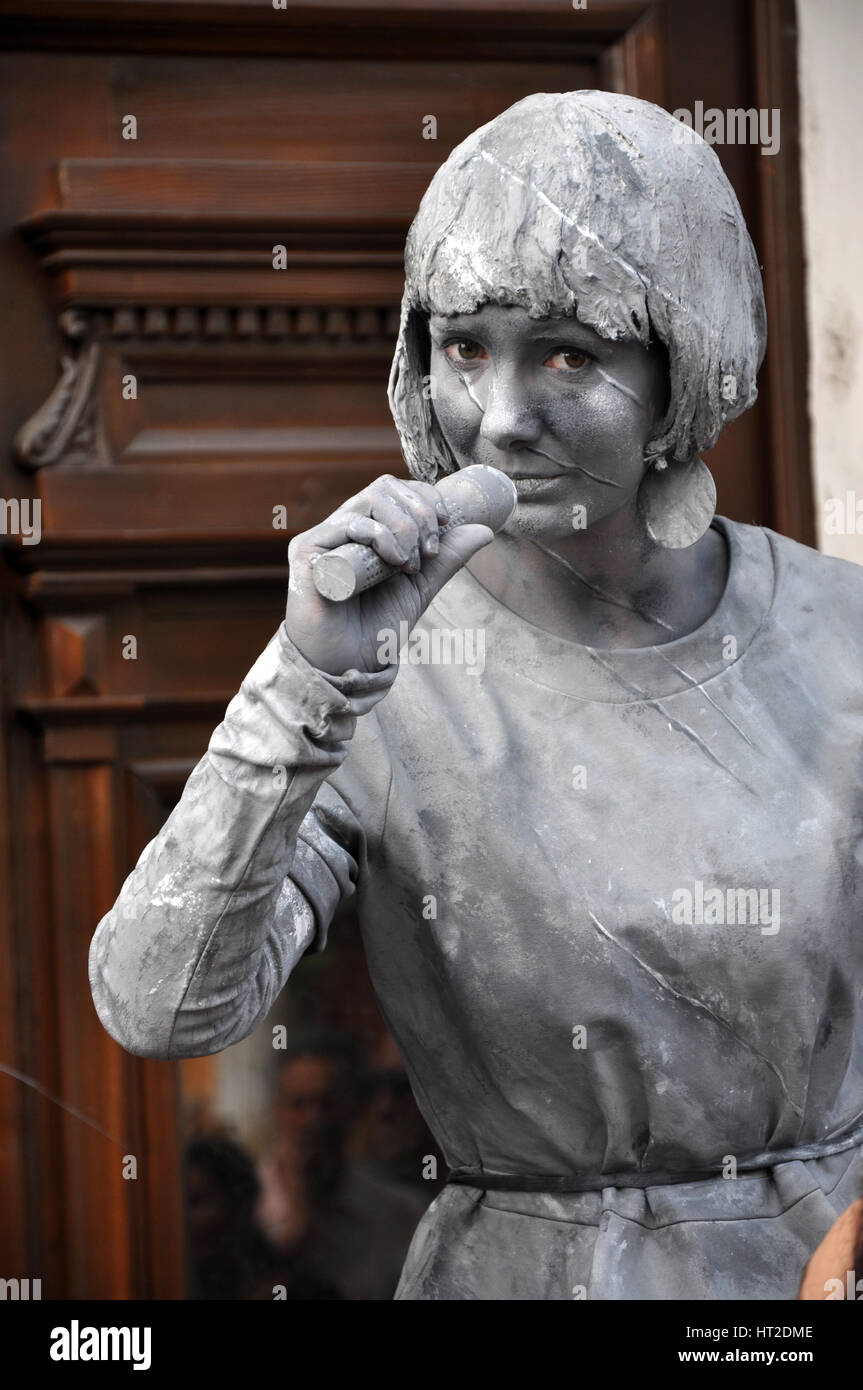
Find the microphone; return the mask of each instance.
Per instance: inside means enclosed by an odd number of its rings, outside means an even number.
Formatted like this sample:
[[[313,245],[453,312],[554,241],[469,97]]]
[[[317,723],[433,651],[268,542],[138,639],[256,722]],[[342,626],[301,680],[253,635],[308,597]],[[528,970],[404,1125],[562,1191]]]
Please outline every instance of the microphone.
[[[498,469],[482,464],[467,467],[445,477],[436,485],[447,506],[450,521],[439,530],[439,535],[445,535],[457,526],[469,523],[484,524],[496,533],[503,527],[517,505],[518,493],[511,479]],[[403,571],[383,561],[368,545],[350,542],[329,551],[321,552],[312,563],[313,580],[318,593],[332,601],[343,601]]]

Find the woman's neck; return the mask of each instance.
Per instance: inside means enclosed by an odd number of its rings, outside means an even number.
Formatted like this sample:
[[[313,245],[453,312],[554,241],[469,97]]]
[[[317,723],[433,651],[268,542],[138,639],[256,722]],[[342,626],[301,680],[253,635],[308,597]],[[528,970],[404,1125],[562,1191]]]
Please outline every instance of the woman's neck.
[[[604,648],[642,647],[667,643],[685,635],[702,625],[717,608],[727,581],[729,561],[727,543],[719,530],[711,527],[694,546],[675,551],[660,548],[648,539],[637,518],[618,513],[606,522],[561,539],[550,540],[500,533],[493,544],[479,551],[467,565],[474,578],[509,610],[544,630],[579,644]]]

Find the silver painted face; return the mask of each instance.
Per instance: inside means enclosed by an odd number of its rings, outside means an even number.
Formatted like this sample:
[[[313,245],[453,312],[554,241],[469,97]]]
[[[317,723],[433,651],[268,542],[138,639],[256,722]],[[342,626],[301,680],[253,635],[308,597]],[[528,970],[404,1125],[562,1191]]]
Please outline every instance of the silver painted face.
[[[665,408],[667,375],[663,352],[634,343],[605,340],[573,317],[535,319],[522,308],[487,304],[474,313],[450,317],[433,315],[430,320],[432,398],[436,419],[459,466],[485,462],[513,477],[521,500],[506,530],[549,539],[573,534],[575,516],[588,526],[631,502],[645,471],[644,448]]]

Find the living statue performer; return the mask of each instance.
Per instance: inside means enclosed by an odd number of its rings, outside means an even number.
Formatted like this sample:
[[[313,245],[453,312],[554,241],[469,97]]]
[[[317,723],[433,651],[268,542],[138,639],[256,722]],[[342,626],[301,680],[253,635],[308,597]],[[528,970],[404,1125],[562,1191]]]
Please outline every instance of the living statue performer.
[[[240,687],[164,829],[148,846],[92,940],[90,986],[103,1025],[132,1054],[170,1059],[219,1052],[258,1027],[303,952],[323,949],[335,908],[354,893],[373,985],[422,1111],[453,1171],[415,1231],[397,1299],[795,1299],[808,1259],[843,1209],[863,1195],[863,838],[863,570],[763,529],[714,516],[715,490],[701,455],[754,400],[767,329],[759,269],[738,203],[712,150],[656,105],[590,90],[529,96],[463,141],[434,176],[408,236],[404,304],[389,393],[411,478],[381,477],[291,544],[287,617]],[[436,481],[471,464],[491,465],[515,480],[519,504],[499,535],[479,523],[452,527]],[[316,557],[352,540],[399,571],[342,603],[321,597],[313,581]]]

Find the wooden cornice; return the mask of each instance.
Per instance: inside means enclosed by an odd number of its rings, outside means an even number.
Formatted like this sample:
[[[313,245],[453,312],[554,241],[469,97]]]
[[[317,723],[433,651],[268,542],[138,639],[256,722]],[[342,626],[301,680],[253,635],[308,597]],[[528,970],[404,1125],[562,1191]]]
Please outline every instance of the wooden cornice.
[[[58,163],[59,206],[72,213],[152,217],[161,215],[178,225],[193,218],[220,219],[225,226],[252,228],[264,222],[284,228],[305,230],[402,227],[411,216],[440,160],[416,161],[297,160],[173,158],[146,159],[130,158],[67,158]]]
[[[558,59],[567,48],[587,57],[623,34],[653,7],[650,0],[590,0],[583,9],[574,9],[569,0],[343,0],[285,0],[285,9],[274,9],[273,0],[0,0],[0,42],[4,46],[38,49],[178,53],[212,53],[373,58],[396,58],[414,54],[436,59],[471,58],[481,45],[483,59]]]
[[[18,231],[48,269],[64,269],[71,265],[88,263],[121,264],[133,261],[180,265],[192,263],[203,256],[217,254],[232,268],[258,264],[262,255],[269,261],[274,242],[286,245],[289,263],[310,266],[350,264],[401,263],[405,226],[389,228],[373,225],[361,226],[355,221],[338,230],[308,226],[300,230],[290,225],[291,218],[270,213],[239,215],[199,213],[193,217],[158,213],[49,208],[19,222]]]
[[[373,163],[163,159],[70,159],[59,162],[55,205],[36,210],[17,227],[54,281],[63,305],[112,306],[208,305],[397,304],[402,294],[404,236],[437,163]],[[274,265],[274,247],[285,247],[282,263]]]
[[[267,585],[285,586],[287,575],[287,544],[283,541],[266,543],[259,540],[238,544],[235,538],[201,546],[200,542],[160,544],[157,555],[153,555],[153,546],[126,547],[99,545],[100,568],[86,569],[88,551],[83,549],[40,547],[39,566],[22,580],[21,596],[42,612],[104,605],[145,590],[171,589],[194,585],[195,589],[230,588]],[[97,553],[90,548],[93,560]]]
[[[107,354],[179,382],[182,376],[274,380],[287,370],[299,378],[337,369],[345,381],[373,370],[384,378],[398,331],[405,231],[436,165],[431,163],[176,159],[73,159],[58,163],[54,205],[37,209],[18,225],[55,287],[62,341],[60,376],[46,401],[19,430],[13,447],[19,464],[29,470],[107,462],[99,391]],[[280,448],[287,461],[297,450],[320,448],[320,442],[296,440],[285,429],[276,441],[263,440],[261,431],[242,442],[241,451],[259,449],[263,463]],[[225,441],[197,440],[187,432],[173,441],[162,428],[157,441],[163,454],[177,443],[188,459],[198,446],[208,458],[221,455]],[[145,429],[128,448],[126,463],[151,463]],[[364,446],[387,456],[394,440],[375,437]],[[362,432],[350,442],[353,453],[363,448]],[[54,517],[55,536],[62,541],[62,526]]]

